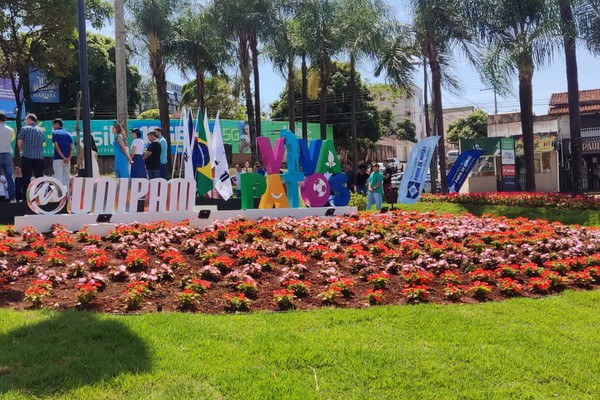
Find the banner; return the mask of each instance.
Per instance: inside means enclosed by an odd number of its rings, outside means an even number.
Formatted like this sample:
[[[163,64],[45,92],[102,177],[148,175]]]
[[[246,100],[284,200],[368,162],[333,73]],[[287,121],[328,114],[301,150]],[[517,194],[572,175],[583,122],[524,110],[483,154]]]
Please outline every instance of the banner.
[[[12,88],[12,84],[10,78],[0,78],[0,111],[4,113],[8,118],[16,118],[16,110],[17,106],[14,93]],[[25,110],[23,106],[22,116],[23,118]],[[22,90],[21,92],[21,98],[23,97]],[[18,85],[18,80],[16,82]]]
[[[415,203],[423,191],[424,185],[429,168],[439,137],[440,136],[433,136],[422,139],[414,145],[409,155],[405,171],[400,184],[398,200],[399,203],[411,204]]]
[[[115,120],[91,120],[91,133],[98,149],[98,156],[112,156],[114,136],[111,132],[111,127]],[[223,143],[231,146],[233,154],[240,154],[239,148],[240,140],[238,125],[241,121],[229,120],[221,120],[220,124]],[[184,127],[180,120],[171,119],[170,123],[171,145],[171,154],[182,154],[185,136]],[[273,122],[269,121],[262,121],[262,137],[268,137],[273,144],[279,137],[280,131],[288,128],[288,123],[284,121]],[[142,134],[143,139],[147,142],[147,132],[161,127],[160,120],[128,120],[128,135],[132,128],[138,128]],[[38,125],[46,132],[46,141],[44,145],[44,157],[51,157],[53,153],[51,121],[38,121]],[[313,140],[320,139],[319,123],[308,123],[309,132],[308,139]],[[75,120],[64,120],[64,127],[76,141]],[[333,140],[332,125],[327,125],[327,139]],[[1,86],[3,81],[0,77],[0,110],[2,107]],[[16,130],[14,121],[8,121],[7,125]],[[301,128],[296,131],[296,137],[301,138]],[[214,130],[214,121],[209,121],[210,128]],[[15,111],[10,107],[10,112],[6,112],[7,116]],[[10,80],[6,81],[9,86],[10,88]],[[12,104],[16,106],[14,99]],[[131,143],[131,136],[128,141]]]
[[[57,80],[52,81],[48,79],[46,73],[31,66],[29,72],[30,93],[31,101],[34,103],[60,103],[59,85],[59,81]]]
[[[469,173],[483,152],[483,150],[468,150],[461,153],[449,172],[447,176],[447,185],[449,193],[459,192]]]

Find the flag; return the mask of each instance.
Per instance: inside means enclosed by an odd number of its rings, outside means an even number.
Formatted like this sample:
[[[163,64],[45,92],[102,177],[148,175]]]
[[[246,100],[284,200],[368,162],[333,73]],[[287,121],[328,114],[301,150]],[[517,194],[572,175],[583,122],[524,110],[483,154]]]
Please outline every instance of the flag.
[[[447,185],[449,193],[453,193],[458,192],[465,181],[469,173],[483,152],[483,150],[466,150],[460,154],[449,172],[447,176]]]
[[[182,161],[184,169],[184,179],[195,179],[194,161],[193,156],[196,139],[195,130],[193,125],[192,110],[183,110],[184,143],[182,157]]]
[[[210,156],[211,162],[211,168],[214,168],[214,164],[215,156],[213,151],[213,147],[212,142],[213,144],[212,134],[209,127],[209,122],[206,108],[204,111],[204,118],[203,123],[206,134],[208,147],[209,149]],[[213,126],[213,130],[214,132],[214,128]]]
[[[220,126],[219,115],[217,114],[212,134],[212,153],[214,156],[214,165],[215,171],[214,186],[224,200],[228,200],[233,194],[231,180],[229,173],[229,168],[226,154],[222,139]]]
[[[198,195],[203,196],[213,188],[213,184],[209,149],[207,140],[207,136],[204,123],[204,118],[201,113],[198,113],[198,118],[202,118],[203,121],[198,121],[198,133],[197,142],[198,151],[196,168],[198,172],[196,176]]]
[[[410,204],[415,203],[422,192],[433,154],[440,136],[433,136],[422,139],[414,145],[409,155],[408,161],[400,185],[398,200],[399,203],[403,203]]]

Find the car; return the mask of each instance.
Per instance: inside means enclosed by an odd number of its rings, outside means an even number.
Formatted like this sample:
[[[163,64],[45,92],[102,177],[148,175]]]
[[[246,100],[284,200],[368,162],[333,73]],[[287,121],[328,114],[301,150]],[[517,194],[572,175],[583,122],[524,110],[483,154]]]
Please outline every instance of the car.
[[[391,178],[391,186],[394,187],[399,188],[400,186],[400,184],[403,174],[402,172],[397,172],[399,173],[394,173]]]
[[[402,172],[404,170],[403,165],[397,158],[390,158],[383,160],[388,163],[388,164],[394,171],[398,171]],[[383,163],[380,164],[383,165]]]

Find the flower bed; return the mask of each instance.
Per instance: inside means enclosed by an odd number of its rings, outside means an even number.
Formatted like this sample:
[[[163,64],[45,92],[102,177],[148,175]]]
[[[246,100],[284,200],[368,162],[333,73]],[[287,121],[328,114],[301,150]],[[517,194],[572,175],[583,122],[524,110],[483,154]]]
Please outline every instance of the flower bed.
[[[106,312],[143,312],[180,310],[213,313],[238,311],[308,309],[325,306],[348,307],[366,307],[370,305],[465,302],[500,300],[516,296],[535,297],[556,293],[566,288],[593,289],[600,287],[600,229],[522,219],[426,214],[395,211],[384,214],[365,214],[347,217],[291,219],[236,220],[217,222],[206,228],[192,228],[187,223],[175,224],[160,222],[143,225],[119,226],[104,238],[95,237],[84,230],[74,234],[57,225],[51,234],[42,235],[29,228],[20,236],[10,231],[0,234],[0,307],[19,309],[34,307],[83,308]]]
[[[600,210],[600,198],[592,196],[572,196],[567,194],[557,193],[501,192],[494,192],[490,193],[475,193],[465,194],[457,193],[442,195],[444,194],[422,194],[421,201],[427,202],[447,202],[461,204],[486,205],[517,206],[522,207],[540,207],[566,209],[593,210]]]

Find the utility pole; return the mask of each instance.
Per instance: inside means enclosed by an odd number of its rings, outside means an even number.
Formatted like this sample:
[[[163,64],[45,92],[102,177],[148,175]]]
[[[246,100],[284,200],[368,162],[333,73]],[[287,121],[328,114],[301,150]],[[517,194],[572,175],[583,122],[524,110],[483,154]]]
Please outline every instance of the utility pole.
[[[495,87],[491,87],[493,88],[488,88],[480,89],[480,91],[485,91],[492,90],[494,94],[494,114],[497,115],[498,113],[498,108],[497,95],[497,91]]]
[[[92,177],[92,141],[90,119],[89,79],[87,51],[86,25],[85,8],[85,4],[84,0],[77,0],[78,33],[79,51],[79,64],[81,91],[82,117],[83,127],[84,156],[85,168],[84,176],[88,177]]]
[[[128,108],[127,89],[126,66],[126,56],[125,33],[126,35],[124,20],[124,0],[114,0],[115,12],[115,52],[116,74],[116,82],[117,114],[117,120],[124,128],[127,133]]]

